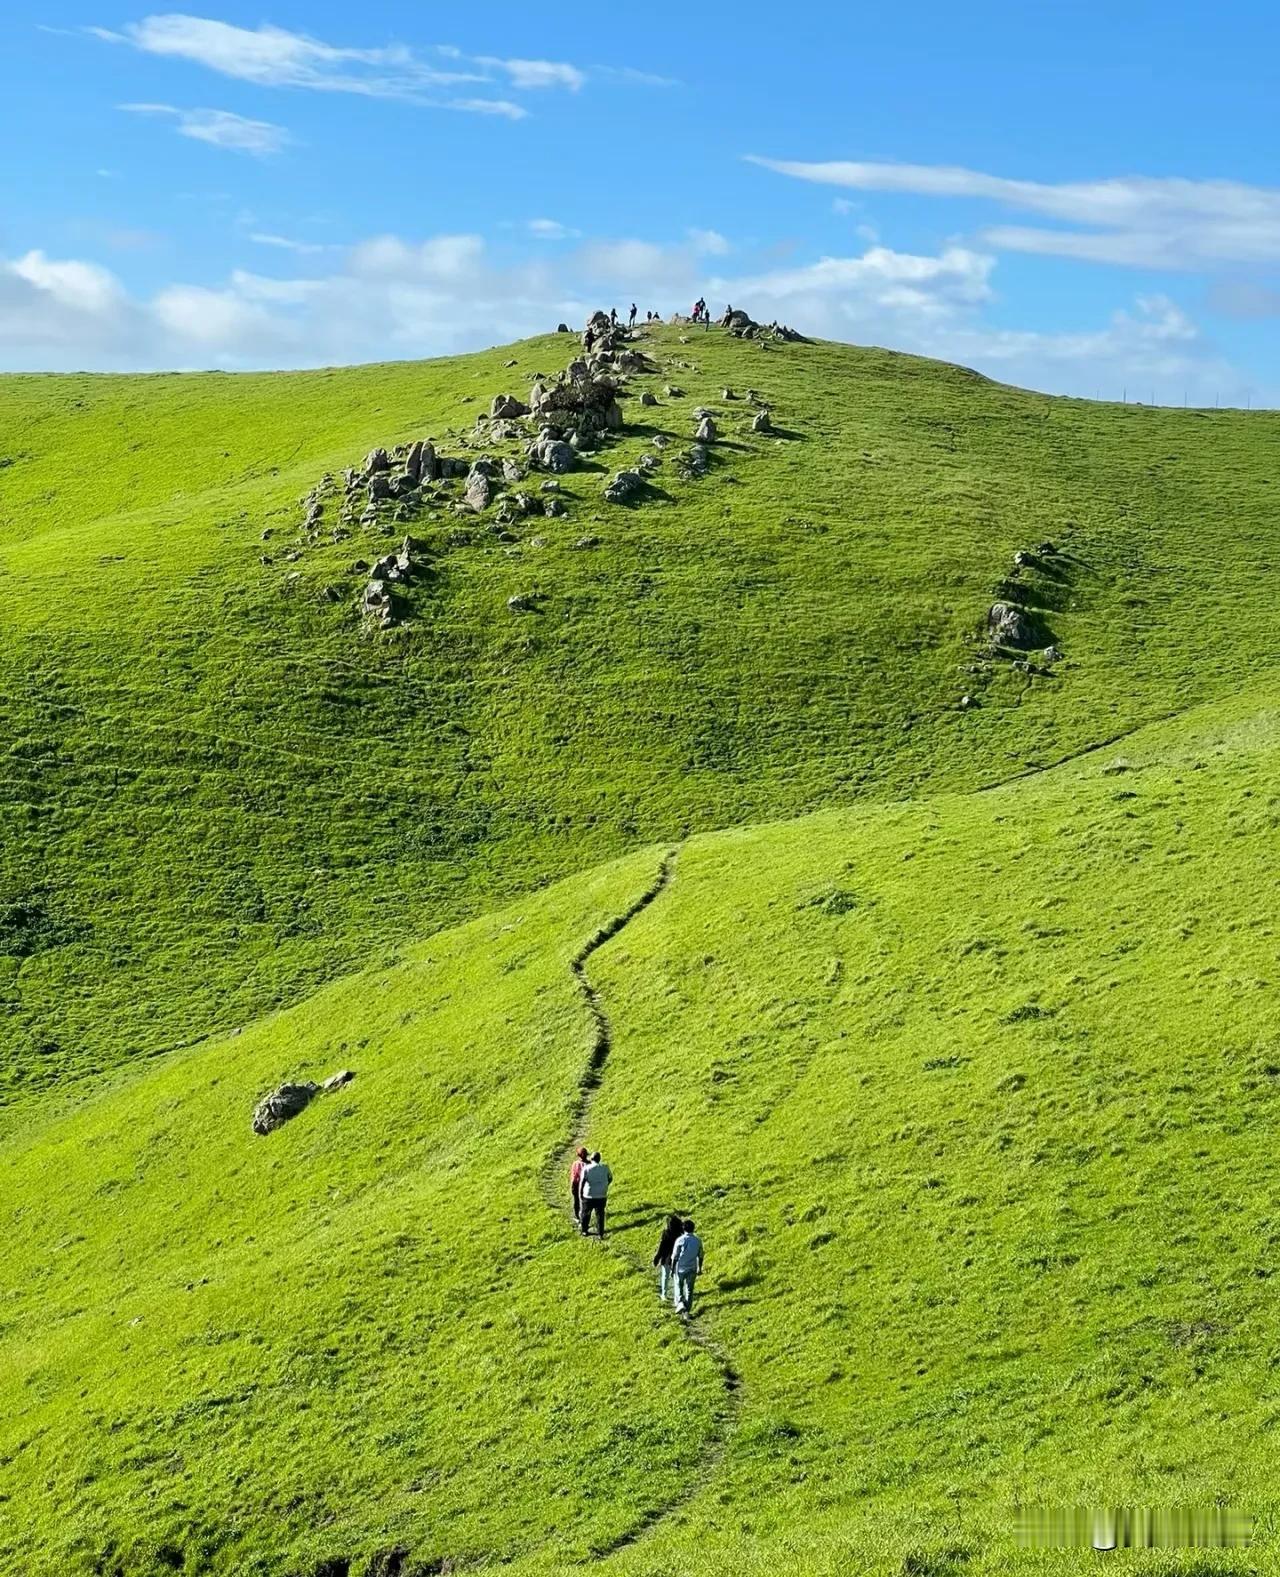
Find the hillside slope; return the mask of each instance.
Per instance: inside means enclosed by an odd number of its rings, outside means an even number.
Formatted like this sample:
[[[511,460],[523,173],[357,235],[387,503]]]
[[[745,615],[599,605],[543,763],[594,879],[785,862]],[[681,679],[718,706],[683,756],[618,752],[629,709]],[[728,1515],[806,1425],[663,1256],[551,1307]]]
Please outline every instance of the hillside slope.
[[[431,434],[455,455],[492,394],[564,365],[572,342],[559,335],[452,361],[270,376],[0,378],[0,561],[6,636],[0,648],[3,838],[0,842],[0,1000],[6,1010],[0,1100],[75,1080],[252,1020],[385,948],[646,842],[837,805],[993,782],[1239,686],[1268,662],[1280,425],[1272,415],[1158,411],[1057,400],[999,387],[961,369],[830,343],[759,347],[720,335],[661,329],[643,343],[661,370],[633,382],[619,441],[563,480],[566,517],[463,530],[448,512],[421,525],[433,572],[413,589],[408,623],[388,637],[362,628],[348,566],[387,547],[376,534],[308,544],[299,498],[372,447]],[[1048,675],[974,663],[974,632],[1008,580],[1013,554],[1047,538],[1064,554],[1017,577],[1012,589],[1067,658]],[[684,480],[667,458],[652,490],[633,508],[603,503],[600,483],[662,435],[687,443],[699,402],[715,408],[723,433],[708,477]],[[779,437],[753,434],[741,393],[752,384],[771,402]],[[533,594],[540,612],[513,617],[507,598]]]
[[[544,1161],[568,1135],[592,1029],[570,966],[587,939],[651,888],[663,850],[650,849],[447,934],[235,1035],[117,1075],[71,1111],[41,1100],[0,1147],[6,1253],[1,1288],[0,1565],[43,1573],[253,1572],[306,1577],[404,1547],[423,1572],[499,1558],[515,1573],[566,1569],[593,1553],[618,1572],[992,1573],[1021,1568],[1009,1534],[1012,1504],[1236,1504],[1262,1512],[1253,1551],[1136,1559],[1136,1569],[1186,1576],[1256,1571],[1273,1548],[1275,1298],[1276,936],[1280,692],[1273,677],[1250,692],[999,789],[821,815],[687,840],[665,890],[587,960],[613,1035],[588,1125],[617,1172],[613,1245],[581,1244],[543,1198]],[[673,1204],[694,1212],[709,1251],[698,1342],[687,1339],[641,1275],[659,1219]],[[324,1076],[348,1064],[357,1079],[264,1140],[247,1127],[254,1098],[284,1075]],[[1038,1572],[1078,1571],[1079,1553],[1037,1558]]]

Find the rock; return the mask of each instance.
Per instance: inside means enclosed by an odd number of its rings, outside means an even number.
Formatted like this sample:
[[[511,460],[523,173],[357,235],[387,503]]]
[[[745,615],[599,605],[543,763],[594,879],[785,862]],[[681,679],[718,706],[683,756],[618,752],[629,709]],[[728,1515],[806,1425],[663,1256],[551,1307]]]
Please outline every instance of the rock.
[[[477,513],[488,507],[492,497],[492,484],[488,476],[482,471],[473,469],[468,478],[464,495],[466,504]]]
[[[1034,635],[1031,622],[1024,610],[1014,604],[998,601],[992,604],[987,617],[987,626],[991,644],[995,646],[1028,647],[1034,643]]]
[[[734,401],[737,397],[732,389],[726,387],[722,389],[722,399],[726,401]]]
[[[657,397],[649,390],[644,390],[640,396],[640,405],[650,407],[658,405]]]
[[[747,401],[753,404],[758,404],[762,403],[762,397],[759,392],[753,389],[746,390],[746,397]]]
[[[1027,552],[1023,550],[1018,550],[1014,556],[1014,564],[1016,568],[1028,567],[1032,561],[1031,555]]]
[[[695,443],[681,458],[681,469],[690,477],[699,478],[706,475],[710,464],[710,456],[709,451],[702,443]]]
[[[751,423],[752,431],[757,433],[770,434],[773,430],[770,415],[767,409],[762,409],[757,412]]]
[[[321,593],[322,599],[332,603],[340,602],[343,598],[343,593],[340,587],[333,583],[329,583],[324,586]]]
[[[717,435],[716,425],[710,415],[705,415],[699,422],[695,436],[698,443],[703,444],[714,442]]]
[[[513,459],[505,458],[502,462],[502,475],[504,480],[509,483],[515,483],[523,480],[525,475],[524,469]]]
[[[600,542],[600,537],[592,535],[586,535],[576,540],[572,547],[578,550],[586,550],[594,548],[598,546]]]
[[[611,503],[620,504],[632,502],[644,488],[644,478],[639,472],[631,470],[619,470],[607,483],[604,490],[604,498]]]
[[[402,499],[416,494],[418,485],[414,478],[406,473],[402,474],[398,473],[391,476],[388,485],[390,496]]]
[[[359,559],[349,566],[347,572],[349,574],[361,574],[368,573],[370,569],[369,562]]]
[[[678,386],[669,384],[665,386],[664,393],[669,398],[678,398],[683,397],[683,390]]]
[[[569,334],[571,331],[567,323],[561,322],[557,325],[556,333]]]
[[[554,439],[542,440],[535,445],[532,457],[541,468],[551,472],[561,474],[571,471],[576,464],[575,450],[565,441]]]
[[[354,1071],[345,1069],[331,1075],[322,1082],[321,1089],[325,1092],[331,1092],[346,1085],[354,1079],[355,1075]]]
[[[548,517],[563,517],[566,512],[564,502],[553,494],[547,498],[543,505],[543,514]]]
[[[364,470],[367,476],[390,469],[390,458],[386,449],[380,447],[372,450],[366,458],[364,464]]]
[[[1039,545],[1038,552],[1043,556],[1055,556],[1059,551],[1055,544],[1051,541],[1046,541]]]
[[[536,612],[535,602],[531,596],[522,594],[517,594],[507,599],[507,609],[514,613],[531,613]]]
[[[609,430],[616,431],[621,429],[624,424],[624,416],[620,406],[616,400],[612,400],[608,405],[604,407],[603,414],[605,425]]]
[[[559,492],[561,485],[557,479],[552,478],[548,478],[541,483],[541,491],[548,493]]]
[[[661,462],[656,455],[647,453],[642,455],[637,463],[637,469],[642,473],[647,476],[659,469]]]
[[[284,1083],[260,1101],[254,1109],[252,1120],[252,1129],[256,1134],[267,1135],[304,1110],[319,1091],[319,1086],[314,1083]]]
[[[306,514],[306,521],[308,525],[314,524],[320,520],[323,514],[323,506],[321,502],[317,500],[311,503]]]
[[[370,478],[368,484],[368,498],[371,504],[391,496],[390,478],[385,470],[374,471]]]
[[[1042,656],[1042,660],[1046,663],[1051,665],[1063,660],[1063,654],[1056,646],[1051,645],[1044,650]]]
[[[967,710],[972,708],[975,704],[973,697],[968,694],[964,694],[960,699],[959,706],[961,710]]]
[[[511,358],[504,362],[504,368],[511,368],[517,366],[518,362],[515,358]]]
[[[525,490],[521,490],[509,495],[509,502],[516,513],[524,516],[543,513],[543,504],[541,499],[536,495]]]
[[[494,397],[490,410],[490,418],[508,420],[528,416],[531,412],[530,407],[509,394],[502,393]]]

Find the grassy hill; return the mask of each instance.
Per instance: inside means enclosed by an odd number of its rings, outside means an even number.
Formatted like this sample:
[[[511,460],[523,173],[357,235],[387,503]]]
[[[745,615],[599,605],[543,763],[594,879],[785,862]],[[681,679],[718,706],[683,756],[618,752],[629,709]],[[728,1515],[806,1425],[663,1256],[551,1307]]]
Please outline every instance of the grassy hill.
[[[318,1573],[404,1548],[423,1572],[501,1560],[513,1573],[561,1571],[594,1556],[618,1572],[990,1573],[1031,1568],[1010,1542],[1013,1504],[1237,1504],[1261,1513],[1253,1551],[1136,1557],[1138,1570],[1186,1576],[1264,1569],[1274,1532],[1277,1186],[1276,829],[1280,691],[1271,684],[992,792],[950,793],[689,839],[663,892],[586,961],[613,1035],[586,1125],[617,1173],[612,1244],[581,1243],[548,1205],[546,1161],[569,1132],[590,1050],[591,1023],[570,967],[586,941],[651,886],[662,850],[648,849],[431,940],[234,1035],[116,1075],[68,1112],[39,1103],[0,1148],[6,1258],[0,1332],[0,1564],[34,1573]],[[638,1271],[671,1204],[694,1211],[709,1251],[697,1340],[688,1340]],[[345,1065],[358,1077],[265,1140],[248,1130],[253,1099],[285,1075],[321,1077]],[[1036,1558],[1041,1572],[1078,1571],[1080,1554]]]
[[[388,638],[362,631],[348,566],[388,545],[379,537],[306,545],[299,500],[322,477],[383,444],[430,434],[453,455],[492,394],[564,365],[571,348],[563,335],[449,361],[271,376],[15,377],[0,384],[0,572],[7,622],[0,664],[5,834],[0,849],[0,992],[5,1006],[3,1097],[71,1081],[248,1022],[395,945],[636,846],[689,832],[1002,779],[1191,704],[1232,692],[1267,663],[1280,427],[1272,416],[1089,405],[1012,391],[952,367],[828,343],[772,346],[663,327],[647,342],[661,373],[633,381],[619,444],[565,480],[566,519],[526,521],[504,535],[442,515],[421,524],[435,573],[414,591],[411,622]],[[1067,656],[1050,677],[995,664],[973,674],[974,634],[1019,551],[1049,538],[1065,553],[1020,575],[1015,589]],[[601,481],[660,432],[687,441],[700,401],[718,410],[723,438],[710,476],[684,482],[667,459],[654,491],[635,508],[603,503]],[[746,405],[720,399],[751,384],[769,398],[781,439],[751,434]],[[508,596],[540,594],[538,616],[513,617]]]
[[[1280,687],[1270,641],[1280,427],[1275,415],[1101,406],[1009,390],[957,368],[845,345],[752,343],[667,327],[644,343],[659,370],[631,378],[618,439],[561,480],[566,515],[503,524],[438,502],[411,523],[424,565],[391,632],[360,620],[353,561],[384,553],[406,527],[305,528],[310,490],[372,449],[432,435],[443,454],[473,458],[476,412],[566,363],[577,342],[555,335],[456,360],[289,375],[0,378],[0,752],[0,1396],[0,1568],[46,1577],[408,1577],[501,1564],[518,1577],[601,1565],[626,1577],[791,1571],[906,1577],[1079,1569],[1080,1555],[1018,1555],[1013,1505],[1240,1505],[1260,1516],[1253,1551],[1125,1557],[1133,1570],[1185,1577],[1263,1570],[1275,1545],[1273,1359],[1276,841]],[[643,1279],[658,1221],[674,1204],[695,1213],[709,1250],[704,1307],[686,1332]],[[563,1215],[561,1153],[581,1127],[618,1174],[611,1245],[574,1240]],[[346,1068],[357,1077],[266,1139],[248,1126],[255,1100],[282,1080]],[[1060,663],[986,655],[981,631],[993,600],[1016,602]],[[606,504],[601,484],[646,451],[662,462],[638,504]],[[706,477],[679,472],[699,404],[721,425]],[[752,432],[748,386],[769,400],[777,435]]]

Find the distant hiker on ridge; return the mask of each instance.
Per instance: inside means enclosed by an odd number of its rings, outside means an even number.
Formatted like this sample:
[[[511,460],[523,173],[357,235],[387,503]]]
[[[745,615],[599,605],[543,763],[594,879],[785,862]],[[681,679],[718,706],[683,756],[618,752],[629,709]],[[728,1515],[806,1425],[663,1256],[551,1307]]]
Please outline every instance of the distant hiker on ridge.
[[[675,1294],[675,1281],[672,1266],[672,1251],[676,1242],[684,1232],[684,1223],[680,1216],[673,1213],[668,1218],[663,1228],[653,1260],[653,1265],[659,1270],[659,1302],[665,1301],[668,1285],[671,1285],[673,1301]]]
[[[695,1232],[693,1219],[685,1219],[682,1234],[676,1241],[672,1250],[672,1264],[675,1280],[673,1299],[676,1310],[687,1318],[692,1312],[696,1279],[703,1267],[703,1244]]]
[[[589,1158],[585,1145],[577,1149],[570,1171],[570,1187],[574,1222],[580,1221],[581,1207],[581,1177]]]
[[[633,302],[630,307],[628,329],[634,328],[637,312],[637,305]]]
[[[592,1154],[590,1162],[585,1165],[581,1175],[581,1199],[580,1230],[583,1235],[589,1235],[592,1214],[596,1216],[598,1224],[598,1234],[601,1239],[605,1236],[605,1215],[608,1190],[612,1180],[611,1170],[601,1159],[600,1151]]]
[[[610,311],[610,322],[613,327],[617,327],[618,317],[616,307],[612,307]]]

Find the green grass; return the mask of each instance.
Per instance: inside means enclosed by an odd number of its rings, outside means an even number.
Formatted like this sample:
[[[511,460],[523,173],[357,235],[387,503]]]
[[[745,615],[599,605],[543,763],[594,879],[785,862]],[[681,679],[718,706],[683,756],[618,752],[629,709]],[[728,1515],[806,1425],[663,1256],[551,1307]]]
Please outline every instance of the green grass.
[[[957,368],[841,345],[754,346],[665,328],[651,345],[683,399],[639,406],[615,448],[564,481],[569,519],[524,521],[512,542],[443,514],[414,524],[433,561],[392,636],[362,630],[345,567],[385,538],[306,545],[299,497],[377,444],[433,433],[448,454],[491,395],[568,359],[564,336],[442,362],[291,375],[0,379],[0,724],[0,1243],[0,1568],[40,1577],[315,1577],[403,1546],[423,1577],[443,1560],[534,1576],[599,1565],[626,1577],[1077,1572],[1081,1556],[1016,1553],[1013,1504],[1246,1505],[1260,1516],[1254,1551],[1115,1557],[1152,1577],[1263,1571],[1274,1554],[1274,1126],[1280,1089],[1275,937],[1280,695],[1270,640],[1280,426],[1274,416],[1099,406],[1004,389]],[[591,937],[633,906],[677,843],[673,881],[586,962],[613,1028],[587,1124],[618,1174],[611,1248],[570,1237],[548,1168],[575,1123],[593,1027],[570,965]],[[1067,659],[1048,676],[980,659],[975,632],[1021,550],[1049,538],[1064,550],[1013,585]],[[606,506],[600,483],[660,429],[687,440],[700,401],[725,418],[712,474],[685,482],[668,458],[642,505]],[[659,1218],[675,1204],[696,1214],[709,1256],[693,1338],[659,1309],[645,1271]],[[346,1067],[358,1077],[266,1140],[249,1132],[254,1100],[281,1080]],[[762,389],[784,437],[761,439],[721,386]],[[514,592],[540,595],[537,617],[506,611]]]
[[[1008,390],[953,367],[826,343],[773,348],[662,329],[651,347],[687,397],[647,410],[631,399],[623,442],[569,482],[570,519],[526,522],[512,544],[477,529],[470,547],[447,547],[451,521],[424,522],[437,573],[415,592],[413,623],[396,639],[366,638],[351,608],[319,596],[380,539],[307,549],[296,566],[282,557],[302,521],[298,499],[316,480],[379,443],[433,432],[449,452],[493,392],[564,364],[570,346],[558,335],[453,361],[273,376],[25,377],[1,379],[0,568],[7,631],[0,663],[4,828],[0,857],[0,997],[6,1009],[4,1091],[56,1086],[254,1019],[406,936],[417,936],[629,848],[695,831],[1003,778],[1192,703],[1232,692],[1267,661],[1280,427],[1273,416],[1099,406]],[[1064,581],[1034,576],[1027,592],[1070,659],[1050,681],[1010,670],[970,675],[972,634],[1019,549],[1049,537],[1077,556]],[[604,505],[599,486],[607,470],[639,453],[651,423],[685,440],[699,400],[724,412],[726,441],[710,478],[683,483],[667,461],[657,494],[635,509]],[[721,385],[763,390],[787,439],[751,436],[746,405],[720,402]],[[545,597],[540,617],[512,618],[506,597],[534,590]],[[967,690],[981,708],[955,710]]]
[[[1242,1572],[1271,1549],[1270,1488],[1276,1468],[1274,1127],[1280,1096],[1274,987],[1280,692],[1265,689],[1009,787],[694,838],[683,847],[669,888],[589,960],[615,1037],[589,1123],[618,1175],[613,1251],[575,1240],[542,1198],[542,1165],[566,1132],[591,1030],[568,967],[584,939],[650,885],[660,854],[651,849],[416,947],[236,1036],[121,1074],[72,1111],[40,1111],[0,1148],[0,1196],[6,1200],[0,1423],[1,1564],[46,1573],[151,1572],[166,1548],[187,1572],[307,1573],[321,1557],[406,1546],[420,1559],[513,1562],[513,1572],[563,1570],[639,1531],[610,1561],[620,1573],[768,1571],[903,1573],[960,1548],[966,1573],[1024,1569],[1008,1532],[1012,1504],[1238,1504],[1261,1512],[1262,1550],[1203,1561],[1135,1558],[1144,1572]],[[671,1204],[694,1211],[709,1251],[700,1324],[743,1380],[735,1403],[714,1352],[685,1340],[638,1271]],[[253,1098],[284,1075],[323,1075],[349,1064],[358,1078],[266,1140],[248,1132]],[[1076,1556],[1036,1562],[1047,1573],[1079,1569]]]

